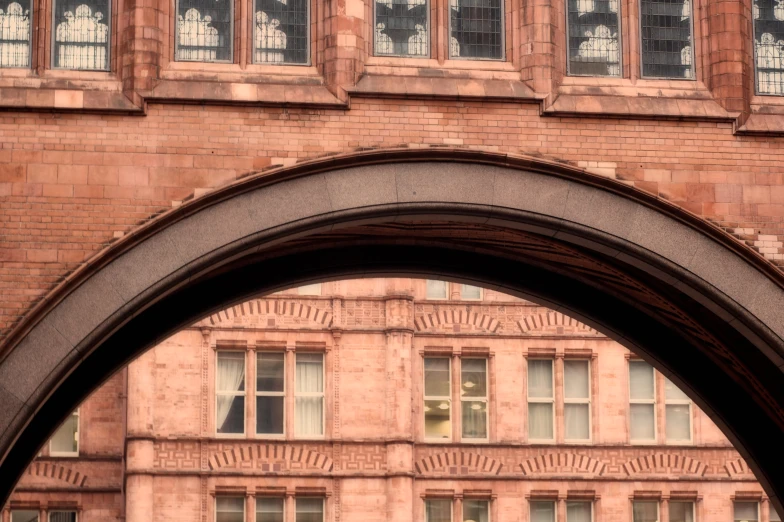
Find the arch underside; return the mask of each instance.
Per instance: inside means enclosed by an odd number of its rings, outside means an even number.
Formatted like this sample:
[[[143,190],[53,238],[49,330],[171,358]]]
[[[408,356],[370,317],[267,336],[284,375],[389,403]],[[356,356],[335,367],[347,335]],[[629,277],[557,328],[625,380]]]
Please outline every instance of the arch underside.
[[[575,318],[642,355],[685,390],[714,419],[752,467],[776,506],[784,488],[784,453],[776,447],[784,437],[784,383],[782,377],[784,320],[768,308],[784,302],[781,282],[707,227],[699,232],[691,220],[633,190],[573,172],[536,173],[508,168],[440,162],[405,163],[338,169],[334,160],[306,174],[277,178],[272,184],[254,179],[180,209],[117,248],[117,252],[57,299],[36,320],[12,333],[0,369],[0,397],[9,399],[0,410],[0,452],[0,496],[5,498],[24,469],[62,417],[115,370],[178,329],[242,300],[303,283],[331,279],[393,275],[429,276],[481,285],[532,300]]]

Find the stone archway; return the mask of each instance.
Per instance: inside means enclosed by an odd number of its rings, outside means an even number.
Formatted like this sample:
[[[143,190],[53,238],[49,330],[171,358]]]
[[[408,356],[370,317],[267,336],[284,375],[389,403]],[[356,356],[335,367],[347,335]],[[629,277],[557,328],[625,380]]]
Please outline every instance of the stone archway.
[[[162,215],[104,252],[61,285],[31,312],[0,348],[0,497],[6,497],[38,447],[67,412],[105,378],[137,354],[187,323],[251,296],[309,281],[390,274],[431,275],[493,287],[534,300],[579,319],[643,355],[688,392],[725,432],[754,469],[777,508],[784,488],[784,452],[775,450],[784,433],[784,276],[759,256],[703,220],[650,195],[617,182],[562,165],[521,157],[461,150],[402,150],[368,152],[316,160],[250,177]]]

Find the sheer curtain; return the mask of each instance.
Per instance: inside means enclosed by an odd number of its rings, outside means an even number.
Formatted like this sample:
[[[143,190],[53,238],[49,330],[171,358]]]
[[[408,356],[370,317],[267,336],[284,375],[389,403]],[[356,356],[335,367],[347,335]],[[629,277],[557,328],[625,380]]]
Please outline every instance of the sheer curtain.
[[[633,522],[658,522],[658,502],[652,501],[635,501],[633,504]]]
[[[49,512],[49,522],[76,522],[76,512]]]
[[[529,430],[529,438],[534,439],[553,439],[553,389],[552,360],[529,360],[528,367],[528,388],[529,406],[528,410]]]
[[[531,517],[531,522],[555,522],[555,503],[551,501],[532,501],[530,505]]]
[[[566,512],[567,510],[566,522],[591,522],[591,515],[592,507],[590,502],[584,501],[566,501]]]
[[[237,398],[236,392],[241,391],[244,387],[245,365],[245,354],[237,352],[218,353],[217,376],[217,387],[216,424],[219,429],[223,426],[226,421],[232,405]]]
[[[585,440],[590,438],[589,428],[590,424],[589,419],[590,409],[588,401],[590,397],[589,384],[589,367],[587,361],[567,361],[564,364],[565,438],[569,440]]]
[[[319,354],[296,354],[296,432],[298,436],[317,435],[323,435],[323,392],[324,388],[323,363],[323,356]]]

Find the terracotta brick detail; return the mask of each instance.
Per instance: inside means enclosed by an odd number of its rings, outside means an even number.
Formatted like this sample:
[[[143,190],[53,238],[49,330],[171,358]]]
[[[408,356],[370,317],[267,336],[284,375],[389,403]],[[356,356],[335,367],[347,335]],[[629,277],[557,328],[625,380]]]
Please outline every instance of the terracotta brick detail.
[[[567,453],[550,453],[529,459],[519,465],[519,468],[524,475],[530,475],[544,473],[584,473],[599,476],[603,475],[606,469],[606,465],[600,461],[583,454]]]
[[[258,444],[256,445],[239,445],[215,454],[209,460],[209,466],[211,470],[218,470],[228,467],[234,467],[243,462],[256,461],[262,470],[278,471],[282,469],[281,464],[299,463],[312,468],[316,468],[328,472],[332,471],[334,465],[331,457],[304,446],[295,446],[279,444]]]
[[[82,487],[86,485],[88,478],[87,476],[70,468],[59,464],[46,462],[34,462],[28,469],[28,474],[37,477],[46,477],[55,479],[66,482],[72,485]]]
[[[447,469],[455,473],[459,470],[463,473],[471,471],[494,475],[498,475],[501,471],[503,467],[502,463],[490,457],[477,453],[465,451],[454,451],[432,455],[418,461],[415,465],[416,472],[421,474],[433,471]]]
[[[628,475],[649,472],[671,473],[676,472],[692,475],[701,476],[705,474],[707,470],[706,464],[687,456],[672,454],[655,453],[634,459],[623,465],[624,469]]]

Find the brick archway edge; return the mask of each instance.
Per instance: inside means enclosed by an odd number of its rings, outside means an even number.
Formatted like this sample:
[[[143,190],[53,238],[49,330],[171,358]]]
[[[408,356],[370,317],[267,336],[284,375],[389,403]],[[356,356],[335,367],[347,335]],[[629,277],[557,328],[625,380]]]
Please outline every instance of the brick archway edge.
[[[770,393],[749,398],[784,413],[784,276],[760,256],[709,223],[661,199],[621,183],[557,163],[490,152],[441,149],[404,149],[363,152],[318,159],[250,176],[171,211],[142,226],[79,269],[24,317],[0,348],[0,502],[4,501],[35,451],[70,408],[131,357],[197,317],[162,314],[146,318],[148,310],[244,256],[257,255],[281,243],[360,224],[411,221],[474,223],[537,234],[604,256],[656,280],[661,287],[685,295],[727,324],[744,340],[735,349],[764,362],[751,389],[765,389]],[[721,423],[721,404],[706,405],[757,473],[775,505],[780,506],[778,493],[784,491],[783,451],[769,447],[779,458],[762,459],[763,449],[744,445],[743,426]],[[363,275],[362,263],[354,257],[352,268],[314,264],[310,271],[269,278],[265,291],[348,273]],[[656,347],[644,346],[602,320],[602,312],[589,316],[557,299],[543,304],[561,310],[647,354],[656,353]],[[474,273],[468,280],[529,297],[524,284],[490,274]],[[784,440],[784,425],[770,414],[751,420],[770,431],[770,440]],[[457,270],[439,267],[437,260],[413,271],[455,279]],[[144,344],[133,344],[128,328],[142,325],[151,332]],[[655,364],[689,387],[689,369],[674,374],[653,359]],[[201,316],[232,303],[222,300],[200,309]],[[78,386],[75,375],[91,375]],[[248,296],[236,294],[234,302]]]

